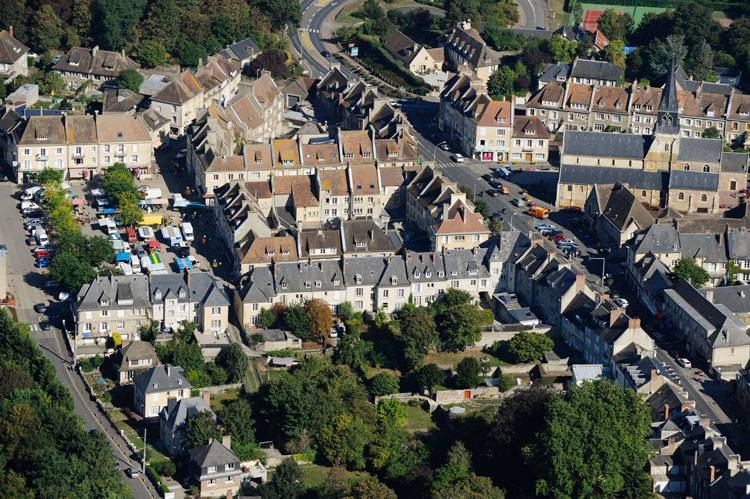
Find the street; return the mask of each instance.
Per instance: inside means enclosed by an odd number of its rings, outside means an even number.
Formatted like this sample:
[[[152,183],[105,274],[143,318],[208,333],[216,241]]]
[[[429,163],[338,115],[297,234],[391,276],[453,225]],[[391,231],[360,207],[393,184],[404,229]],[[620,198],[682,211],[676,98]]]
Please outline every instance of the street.
[[[49,331],[41,331],[38,324],[43,318],[32,309],[35,303],[47,303],[51,299],[43,290],[43,286],[47,279],[41,270],[35,268],[34,259],[29,248],[25,243],[25,232],[22,226],[20,213],[16,207],[17,201],[12,197],[18,188],[15,184],[5,182],[0,185],[0,233],[4,236],[2,242],[8,249],[8,288],[15,295],[17,304],[16,309],[19,321],[30,324],[32,337],[37,341],[41,349],[54,365],[59,378],[69,390],[75,403],[74,412],[82,418],[87,429],[101,432],[106,438],[119,465],[124,481],[132,490],[135,498],[158,497],[150,482],[142,473],[139,478],[133,479],[128,478],[123,471],[129,467],[140,468],[140,464],[130,460],[130,451],[125,441],[111,426],[105,416],[90,399],[81,378],[69,369],[72,361],[60,328],[62,315],[68,313],[66,304],[50,302],[49,321],[52,326]]]

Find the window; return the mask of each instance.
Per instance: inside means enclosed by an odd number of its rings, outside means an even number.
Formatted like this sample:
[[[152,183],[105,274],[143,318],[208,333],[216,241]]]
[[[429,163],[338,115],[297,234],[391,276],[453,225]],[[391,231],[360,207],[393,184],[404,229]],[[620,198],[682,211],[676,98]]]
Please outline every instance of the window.
[[[454,288],[459,288],[459,282],[458,280],[454,280],[452,281],[451,282],[451,287]]]
[[[641,196],[645,198],[646,196],[647,198],[647,193],[644,189],[641,193]]]
[[[684,172],[685,171],[689,171],[690,170],[690,166],[687,164],[686,163],[683,167]]]
[[[730,180],[730,190],[736,190],[737,184],[736,180]]]
[[[225,483],[231,483],[233,481],[233,477],[229,476],[228,476],[226,477],[225,478]]]
[[[702,194],[701,197],[701,201],[707,201],[707,196],[706,194]]]
[[[207,473],[210,474],[216,473],[217,468],[215,467],[217,466],[209,466],[207,470]]]
[[[399,289],[397,294],[398,294],[399,297],[404,297],[405,295],[405,290],[403,289]]]
[[[680,192],[678,195],[678,199],[680,200],[684,200],[684,193]]]
[[[387,298],[389,295],[389,290],[385,289],[384,291],[383,289],[383,294],[381,295],[385,298]]]
[[[703,170],[703,172],[710,172],[710,168],[709,165],[704,165]]]
[[[225,471],[231,471],[235,469],[235,467],[234,463],[227,463],[229,464],[225,464]]]

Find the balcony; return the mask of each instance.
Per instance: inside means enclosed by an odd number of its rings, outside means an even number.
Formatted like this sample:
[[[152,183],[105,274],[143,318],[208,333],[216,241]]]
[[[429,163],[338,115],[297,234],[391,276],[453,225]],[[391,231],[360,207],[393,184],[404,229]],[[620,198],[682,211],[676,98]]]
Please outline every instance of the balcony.
[[[48,161],[48,156],[46,155],[37,154],[35,158],[38,161],[44,162]]]
[[[522,149],[523,152],[532,152],[534,151],[534,147],[532,146],[523,146]]]
[[[84,159],[85,155],[82,151],[81,153],[73,153],[72,156],[73,159]]]
[[[114,156],[117,157],[121,158],[126,156],[127,152],[123,150],[119,150],[114,152]]]

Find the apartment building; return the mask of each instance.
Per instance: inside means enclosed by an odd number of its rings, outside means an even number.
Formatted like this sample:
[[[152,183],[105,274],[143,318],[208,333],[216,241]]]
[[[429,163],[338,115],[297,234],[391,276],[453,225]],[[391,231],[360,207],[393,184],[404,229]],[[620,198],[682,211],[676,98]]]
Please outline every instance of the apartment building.
[[[501,54],[488,46],[476,29],[472,27],[471,22],[467,20],[458,23],[447,35],[446,43],[444,45],[446,63],[455,70],[465,66],[472,71],[486,84],[490,77],[499,67]]]
[[[116,79],[122,71],[129,69],[136,70],[141,66],[125,54],[124,51],[118,52],[103,50],[96,46],[90,49],[83,47],[72,47],[55,65],[53,69],[59,72],[67,83],[70,89],[76,89],[89,80],[97,84]]]
[[[30,49],[14,37],[13,25],[8,28],[0,31],[0,81],[6,83],[10,83],[18,76],[28,76],[28,60],[27,55]]]
[[[416,305],[426,305],[435,300],[449,288],[461,289],[469,293],[477,300],[494,292],[500,281],[506,255],[499,247],[503,242],[494,241],[484,247],[424,253],[407,252],[404,256],[392,254],[344,256],[331,255],[332,258],[279,263],[269,266],[257,266],[244,276],[235,296],[235,306],[244,328],[254,328],[262,308],[270,308],[273,303],[298,303],[313,298],[323,300],[334,309],[343,302],[350,302],[355,310],[395,312],[404,306],[411,296]]]
[[[192,386],[186,378],[184,368],[177,366],[173,366],[166,364],[153,367],[135,376],[133,380],[134,387],[133,396],[133,407],[139,415],[145,418],[157,418],[162,410],[169,406],[170,400],[178,401],[190,397]]]
[[[186,70],[151,97],[151,107],[170,121],[170,136],[175,137],[182,135],[190,124],[198,117],[200,112],[205,106],[205,99],[203,87],[190,70]]]
[[[200,272],[190,272],[186,274],[170,274],[149,276],[141,275],[97,277],[94,281],[83,286],[76,297],[74,312],[76,331],[75,344],[93,352],[104,351],[110,338],[116,333],[125,342],[138,338],[138,329],[156,320],[163,329],[178,329],[182,321],[194,322],[200,332],[220,334],[227,329],[230,302],[226,290],[211,274]]]
[[[204,104],[215,103],[223,107],[237,94],[241,79],[242,67],[239,62],[226,57],[221,54],[208,56],[207,64],[203,65],[199,63],[199,67],[194,76],[203,88],[204,96]]]
[[[247,119],[239,119],[247,129],[245,133],[246,140],[265,141],[281,136],[284,130],[284,96],[283,92],[276,83],[269,72],[263,71],[256,79],[249,82],[242,81],[238,89],[238,97],[248,96],[249,100],[248,104],[253,107],[254,113],[248,110]],[[255,115],[259,116],[261,125],[256,125],[257,121]],[[238,112],[238,116],[242,116],[242,113]],[[232,109],[237,110],[236,106]]]
[[[546,163],[548,160],[550,134],[541,120],[533,116],[516,117],[513,124],[512,139],[510,147],[509,159],[512,161],[520,161],[528,163]]]

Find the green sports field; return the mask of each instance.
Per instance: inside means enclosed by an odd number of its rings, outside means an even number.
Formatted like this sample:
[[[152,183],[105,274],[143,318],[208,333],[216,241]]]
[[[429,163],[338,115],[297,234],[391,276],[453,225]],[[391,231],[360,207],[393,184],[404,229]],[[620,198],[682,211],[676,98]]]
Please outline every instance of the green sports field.
[[[620,12],[629,13],[632,17],[633,13],[633,6],[609,5],[605,3],[580,3],[584,15],[587,10],[604,10],[611,9]],[[659,13],[664,12],[667,8],[655,7],[645,7],[637,6],[635,11],[634,22],[636,26],[640,23],[644,16],[649,13]]]

